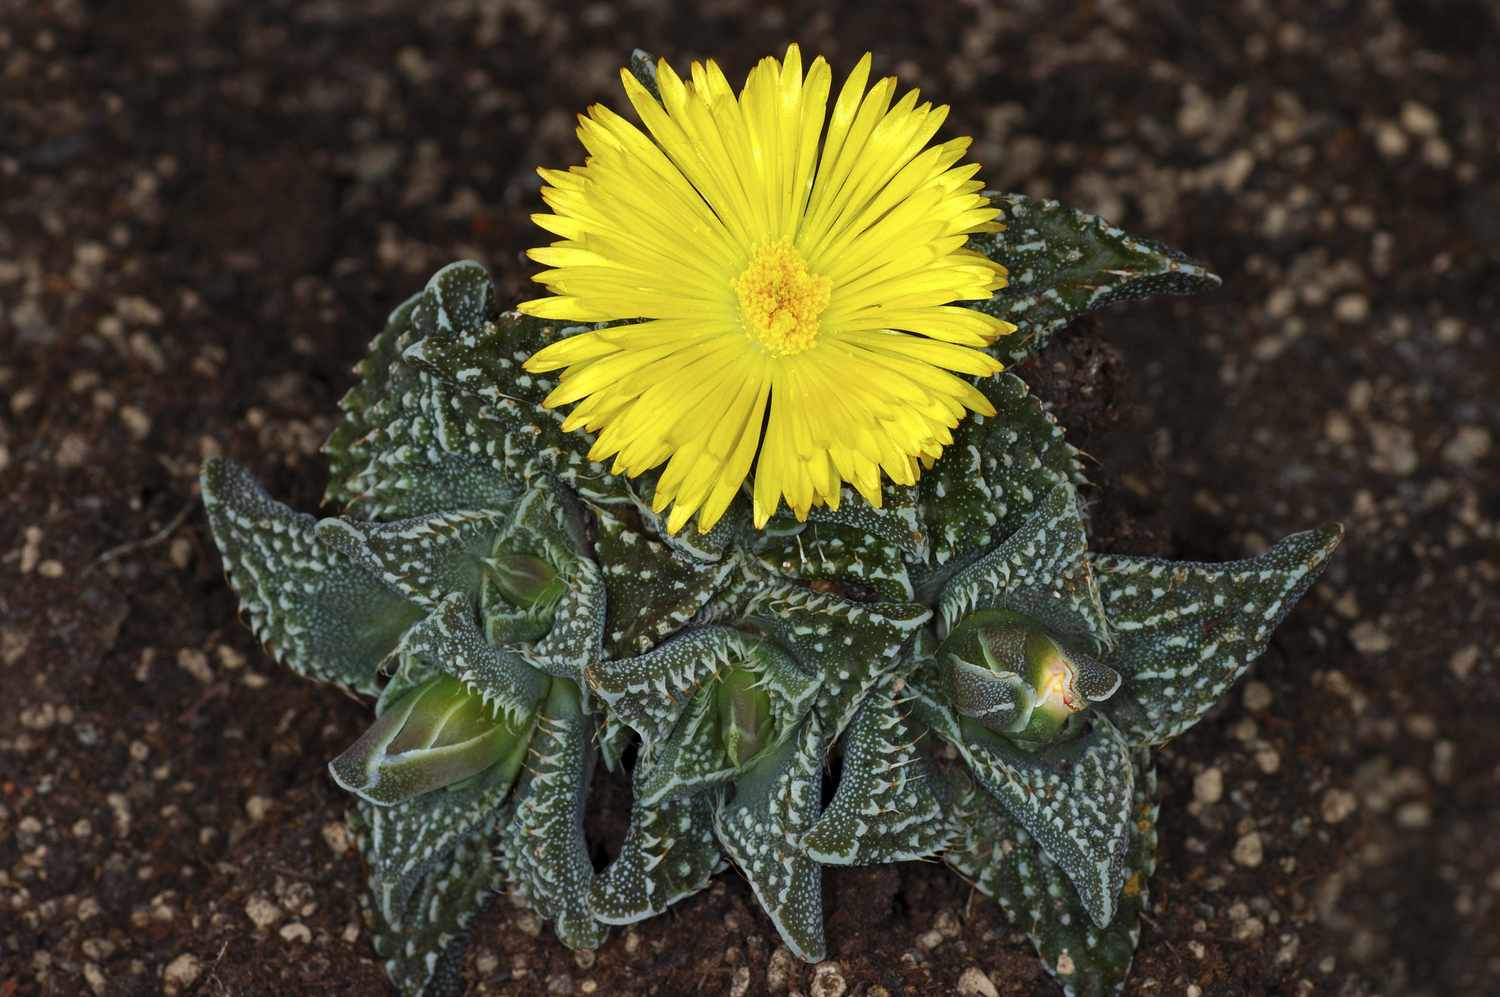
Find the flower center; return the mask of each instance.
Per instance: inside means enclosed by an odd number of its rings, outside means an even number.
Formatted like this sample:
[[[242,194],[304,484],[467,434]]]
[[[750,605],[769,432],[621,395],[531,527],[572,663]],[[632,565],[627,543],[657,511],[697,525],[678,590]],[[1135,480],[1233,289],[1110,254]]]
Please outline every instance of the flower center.
[[[754,253],[746,270],[731,282],[739,301],[741,318],[748,335],[771,356],[780,357],[802,353],[814,346],[819,330],[818,318],[827,307],[831,296],[831,281],[826,277],[810,273],[801,255],[788,239],[762,244]]]

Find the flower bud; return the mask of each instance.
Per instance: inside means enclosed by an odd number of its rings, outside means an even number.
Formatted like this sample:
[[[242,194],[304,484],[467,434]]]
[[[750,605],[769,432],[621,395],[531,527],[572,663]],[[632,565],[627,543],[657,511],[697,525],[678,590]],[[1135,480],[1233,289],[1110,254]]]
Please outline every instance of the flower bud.
[[[554,610],[566,591],[566,583],[556,568],[544,558],[524,553],[501,553],[490,560],[481,602],[487,622],[487,634],[494,643],[501,644],[538,639],[550,631]]]
[[[721,676],[715,693],[720,735],[725,753],[731,765],[738,768],[746,764],[774,740],[774,725],[770,695],[760,686],[761,676],[755,672],[741,668],[731,668]]]
[[[1050,743],[1062,737],[1072,717],[1112,695],[1120,684],[1120,675],[1087,654],[1059,642],[1035,624],[1015,614],[996,610],[977,614],[955,628],[939,653],[950,704],[960,713],[992,731],[1029,743]]]
[[[414,688],[391,704],[353,745],[329,764],[332,776],[342,787],[373,803],[390,806],[484,773],[511,783],[525,760],[532,727],[530,718],[516,726],[493,713],[480,697],[451,676],[441,675]]]

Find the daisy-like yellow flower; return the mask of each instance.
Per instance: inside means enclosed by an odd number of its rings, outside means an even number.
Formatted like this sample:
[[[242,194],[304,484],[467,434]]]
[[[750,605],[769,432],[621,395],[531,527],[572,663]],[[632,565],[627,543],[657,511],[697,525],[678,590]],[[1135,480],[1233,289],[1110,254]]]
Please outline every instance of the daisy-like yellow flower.
[[[671,506],[667,529],[677,532],[696,512],[702,532],[716,524],[753,469],[753,520],[762,527],[783,500],[802,519],[816,503],[837,507],[843,481],[879,507],[882,475],[907,485],[941,452],[966,409],[992,415],[993,407],[962,375],[993,375],[1002,365],[981,350],[1011,325],[954,302],[987,298],[1005,283],[1004,268],[965,248],[967,235],[1000,227],[971,165],[958,166],[971,141],[966,137],[927,147],[948,113],[910,92],[894,103],[894,77],[868,86],[871,56],[860,59],[828,111],[832,71],[820,56],[805,70],[794,44],[783,60],[762,59],[737,95],[715,62],[693,63],[690,82],[658,63],[659,102],[627,69],[620,76],[645,131],[598,104],[578,120],[587,162],[568,171],[540,170],[548,213],[532,217],[560,240],[529,255],[548,268],[534,278],[553,294],[519,305],[527,315],[580,322],[635,321],[562,339],[538,351],[524,366],[534,372],[564,369],[548,407],[577,403],[562,427],[598,432],[591,459],[614,458],[614,472],[635,476],[665,462],[653,495],[656,512]]]

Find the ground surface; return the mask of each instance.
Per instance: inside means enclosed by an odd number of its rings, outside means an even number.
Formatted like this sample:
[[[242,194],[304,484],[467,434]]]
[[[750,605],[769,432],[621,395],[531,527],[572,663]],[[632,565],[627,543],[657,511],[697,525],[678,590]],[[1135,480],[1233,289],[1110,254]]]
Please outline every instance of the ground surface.
[[[1284,532],[1339,518],[1350,536],[1330,570],[1222,711],[1162,753],[1161,860],[1129,994],[1486,994],[1500,975],[1500,584],[1495,525],[1500,515],[1500,145],[1500,15],[1483,2],[1035,4],[885,6],[824,3],[794,13],[743,0],[681,5],[508,2],[0,2],[0,876],[0,995],[195,993],[209,995],[383,993],[383,978],[355,909],[363,871],[339,824],[345,802],[321,765],[362,730],[364,707],[275,667],[238,622],[196,499],[195,469],[206,454],[234,454],[295,506],[314,509],[325,475],[316,448],[380,318],[445,261],[474,256],[495,270],[509,299],[522,294],[538,165],[576,161],[571,116],[589,100],[618,100],[615,68],[634,44],[682,59],[716,54],[734,76],[793,36],[845,68],[861,53],[954,107],[947,133],[971,135],[992,186],[1060,197],[1211,260],[1227,280],[1220,294],[1144,304],[1093,318],[1023,371],[1091,455],[1097,547],[1219,560],[1248,554]],[[790,961],[734,873],[665,917],[614,935],[598,952],[572,953],[503,901],[480,923],[468,966],[475,993],[1057,993],[995,906],[939,867],[828,873],[831,964],[818,972]],[[602,821],[623,813],[624,789],[601,784]]]

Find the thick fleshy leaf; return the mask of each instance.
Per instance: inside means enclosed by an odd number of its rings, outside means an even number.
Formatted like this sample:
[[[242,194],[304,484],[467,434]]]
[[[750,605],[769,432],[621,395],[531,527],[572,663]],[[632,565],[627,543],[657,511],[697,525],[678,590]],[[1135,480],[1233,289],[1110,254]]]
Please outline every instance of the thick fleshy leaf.
[[[832,593],[814,591],[773,578],[751,579],[749,603],[744,612],[746,625],[765,632],[777,643],[787,648],[805,671],[820,676],[817,706],[831,737],[840,736],[869,692],[884,676],[900,668],[905,660],[903,654],[913,637],[931,617],[931,611],[917,603],[865,603],[852,601]]]
[[[713,818],[722,847],[747,878],[756,896],[790,950],[800,958],[814,963],[825,958],[821,867],[801,851],[796,842],[819,819],[821,764],[824,742],[816,713],[805,718],[794,737],[767,754],[735,783],[731,800],[721,793]]]
[[[600,570],[591,560],[580,560],[568,588],[554,609],[551,630],[524,653],[528,661],[540,670],[581,683],[586,668],[603,657],[602,645],[606,614],[606,593]]]
[[[902,549],[895,544],[851,526],[835,523],[811,522],[791,534],[763,534],[755,543],[756,554],[767,568],[808,587],[830,587],[847,595],[857,593],[871,600],[908,601],[913,599],[914,589]]]
[[[1068,997],[1104,997],[1121,991],[1139,938],[1139,917],[1148,905],[1148,885],[1155,866],[1156,833],[1155,772],[1147,753],[1139,748],[1131,754],[1134,767],[1132,824],[1125,863],[1125,880],[1113,919],[1102,928],[1093,922],[1063,869],[1040,847],[1035,838],[992,797],[966,778],[960,779],[953,806],[957,837],[945,860],[987,895],[997,900],[1014,923],[1028,934],[1042,959]]]
[[[1049,493],[1025,524],[1001,545],[953,577],[939,597],[939,611],[943,629],[950,629],[976,610],[1005,609],[1028,617],[1050,633],[1097,639],[1108,633],[1086,549],[1087,535],[1073,486],[1060,483]]]
[[[594,880],[589,902],[596,918],[608,924],[629,924],[665,911],[671,904],[704,888],[722,861],[713,826],[711,794],[704,793],[646,803],[639,790],[633,803],[628,829],[618,857]],[[637,786],[651,766],[640,759],[636,769]]]
[[[522,475],[507,472],[485,453],[443,447],[436,435],[433,413],[443,411],[446,399],[434,397],[439,386],[427,373],[402,360],[403,352],[425,336],[451,337],[451,331],[478,324],[495,311],[492,286],[483,267],[468,260],[443,268],[430,280],[426,289],[394,310],[355,371],[361,378],[339,403],[344,415],[324,447],[332,465],[325,501],[345,507],[349,515],[374,519],[400,519],[443,510],[506,507],[523,484]]]
[[[712,597],[733,567],[733,561],[706,562],[687,556],[604,508],[595,509],[596,532],[595,551],[602,566],[607,596],[607,622],[604,645],[612,658],[644,653],[682,629]]]
[[[650,762],[638,761],[635,782],[637,802],[653,804],[665,798],[695,795],[730,781],[739,773],[739,767],[726,755],[717,720],[716,689],[711,681],[698,692],[681,712],[671,732],[662,740],[653,742],[649,748]]]
[[[855,717],[845,737],[842,773],[835,795],[812,828],[801,840],[807,855],[824,864],[867,865],[921,859],[945,848],[951,831],[945,815],[945,788],[934,774],[895,690],[897,683],[889,679],[873,690]]]
[[[806,526],[819,525],[843,526],[898,548],[905,556],[917,561],[925,560],[929,556],[931,540],[922,512],[916,487],[888,484],[883,485],[881,507],[873,507],[850,485],[842,485],[838,507],[819,506],[809,512]],[[789,513],[782,511],[769,525],[779,525],[790,533],[802,526]]]
[[[1096,575],[1117,644],[1105,662],[1125,677],[1122,689],[1105,708],[1132,743],[1161,744],[1182,733],[1203,717],[1266,647],[1272,632],[1321,572],[1342,537],[1342,527],[1330,526],[1289,536],[1257,558],[1227,563],[1170,562],[1156,559],[1108,555],[1094,557]]]
[[[296,512],[271,498],[245,468],[225,458],[206,461],[201,476],[203,500],[228,576],[258,638],[294,671],[364,693],[376,692],[378,671],[408,628],[422,618],[423,611],[386,585],[377,574],[351,561],[317,537],[314,517]]]
[[[731,667],[746,668],[759,672],[784,736],[789,735],[812,702],[817,683],[777,645],[734,628],[719,626],[692,627],[655,649],[637,657],[606,661],[588,671],[589,686],[618,718],[639,732],[648,745],[669,739],[686,709],[723,671]]]
[[[382,808],[361,802],[350,816],[357,844],[372,869],[370,891],[363,905],[373,928],[373,944],[398,992],[415,997],[461,997],[464,991],[463,957],[474,917],[490,903],[502,879],[486,835],[495,815],[480,800],[457,794],[451,803],[440,808],[429,805],[439,793],[400,807]],[[484,814],[486,827],[473,833],[447,837],[441,844],[433,834],[432,822],[452,815],[465,822],[471,814]],[[401,877],[392,866],[416,855],[405,854],[416,844],[425,850],[413,873]],[[390,879],[382,877],[382,871],[390,871]]]
[[[558,939],[571,948],[594,948],[604,940],[605,928],[592,914],[587,903],[595,874],[582,828],[588,783],[594,763],[592,720],[581,711],[578,689],[570,681],[555,679],[539,715],[525,774],[500,821],[499,856],[506,875],[539,915],[553,920]]]
[[[472,605],[464,594],[454,593],[442,602],[434,612],[407,632],[401,644],[402,658],[422,658],[430,670],[444,672],[454,677],[480,698],[485,705],[499,712],[514,726],[529,721],[550,686],[548,677],[531,666],[523,655],[511,648],[497,648],[486,640],[474,621]]]
[[[371,893],[384,920],[397,920],[424,876],[440,865],[462,839],[488,833],[500,813],[512,783],[498,768],[475,779],[392,806],[379,806],[360,799],[351,813],[351,819],[367,836],[360,846],[369,868]]]
[[[936,585],[1017,531],[1059,484],[1084,482],[1077,451],[1066,442],[1061,428],[1021,380],[1007,373],[981,383],[980,389],[997,409],[995,417],[968,415],[954,431],[954,442],[918,482],[923,519],[931,536],[932,573],[922,587],[935,592]]]
[[[971,237],[970,247],[1009,268],[1009,284],[977,308],[1014,324],[1017,331],[998,339],[990,351],[1008,365],[1015,365],[1042,348],[1054,333],[1082,314],[1109,304],[1164,294],[1191,294],[1219,287],[1220,278],[1176,250],[1150,240],[1133,237],[1113,225],[1050,200],[1036,200],[1015,194],[993,195],[992,202],[1003,210],[1004,231]]]
[[[1133,771],[1131,750],[1124,737],[1102,716],[1093,716],[1086,731],[1068,740],[1041,748],[1023,748],[969,720],[960,720],[924,680],[913,686],[913,709],[919,727],[925,726],[955,747],[972,777],[1038,840],[1049,856],[1065,870],[1094,922],[1104,926],[1112,919],[1124,876],[1124,860],[1132,818]]]
[[[451,593],[463,593],[476,603],[495,542],[509,516],[500,512],[464,511],[437,513],[391,523],[377,523],[331,518],[320,521],[315,528],[318,540],[379,576],[386,585],[417,605],[430,610]]]

